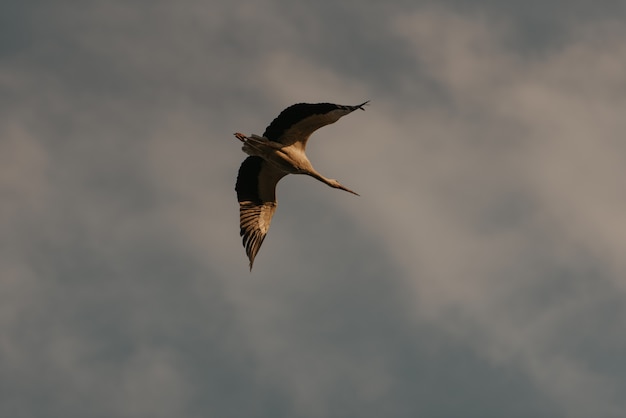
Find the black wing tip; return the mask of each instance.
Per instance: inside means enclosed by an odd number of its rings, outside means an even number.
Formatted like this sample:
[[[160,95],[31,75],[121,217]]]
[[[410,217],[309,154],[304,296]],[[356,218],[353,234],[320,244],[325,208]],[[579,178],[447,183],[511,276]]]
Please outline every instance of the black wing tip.
[[[371,100],[368,100],[358,105],[354,106],[355,109],[353,110],[359,109],[364,111],[366,110],[362,107],[369,105],[369,104]]]
[[[362,107],[369,104],[370,100],[368,100],[356,106],[348,106],[326,102],[318,103],[297,103],[286,108],[274,119],[266,129],[263,136],[273,141],[279,141],[280,136],[289,128],[293,125],[306,117],[313,115],[321,115],[338,109],[347,110],[348,113],[357,109],[366,110]]]

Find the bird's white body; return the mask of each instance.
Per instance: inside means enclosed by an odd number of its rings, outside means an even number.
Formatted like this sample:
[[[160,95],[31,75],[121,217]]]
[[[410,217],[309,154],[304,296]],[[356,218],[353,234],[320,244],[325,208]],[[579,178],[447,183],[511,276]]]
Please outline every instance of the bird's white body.
[[[234,135],[243,142],[242,150],[249,155],[240,168],[237,180],[236,189],[240,206],[240,231],[250,262],[251,269],[256,255],[268,231],[276,205],[275,187],[279,180],[287,174],[305,174],[315,178],[332,187],[357,195],[358,194],[340,184],[337,180],[326,178],[314,169],[305,153],[307,140],[313,132],[321,127],[335,122],[345,115],[357,109],[362,109],[366,102],[356,106],[344,106],[327,103],[311,104],[300,103],[285,109],[268,127],[263,136],[253,134],[249,136],[238,133]]]
[[[288,174],[304,174],[313,167],[311,165],[302,148],[295,145],[284,145],[254,134],[244,139],[243,151],[250,156],[259,156],[271,164],[278,169]]]
[[[244,139],[242,150],[250,156],[259,156],[276,168],[286,174],[305,174],[315,178],[325,183],[334,188],[338,188],[349,192],[358,195],[358,194],[346,188],[336,180],[327,178],[322,175],[314,169],[299,142],[286,146],[272,141],[254,134]]]

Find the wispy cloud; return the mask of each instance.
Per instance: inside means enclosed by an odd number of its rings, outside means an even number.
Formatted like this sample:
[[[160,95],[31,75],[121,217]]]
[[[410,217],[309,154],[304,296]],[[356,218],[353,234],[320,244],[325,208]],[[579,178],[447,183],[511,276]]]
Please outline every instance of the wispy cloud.
[[[619,396],[626,383],[622,362],[625,330],[624,264],[626,196],[622,191],[626,164],[623,150],[626,34],[611,16],[574,12],[587,6],[575,2],[566,20],[546,11],[541,36],[529,32],[539,17],[527,11],[517,16],[490,2],[479,2],[482,11],[453,2],[417,7],[396,2],[346,9],[325,4],[289,5],[278,2],[211,4],[187,0],[183,5],[158,2],[142,8],[128,2],[40,5],[15,14],[33,31],[1,57],[0,98],[0,225],[3,260],[0,266],[0,364],[3,370],[0,412],[13,416],[108,416],[447,415],[622,416],[626,406]],[[307,150],[316,168],[361,193],[359,199],[297,176],[282,179],[278,192],[280,206],[252,276],[248,272],[238,233],[234,180],[242,155],[232,131],[260,133],[284,106],[301,101],[332,101],[349,104],[372,98],[373,105],[317,132]]]

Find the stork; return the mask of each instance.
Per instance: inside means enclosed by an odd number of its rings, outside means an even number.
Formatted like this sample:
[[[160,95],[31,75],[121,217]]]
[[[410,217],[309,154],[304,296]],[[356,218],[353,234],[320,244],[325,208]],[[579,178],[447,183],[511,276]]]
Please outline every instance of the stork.
[[[243,143],[242,150],[249,155],[243,162],[239,170],[235,187],[240,208],[240,232],[251,270],[256,256],[266,236],[277,205],[275,189],[280,179],[289,174],[303,174],[308,175],[334,188],[342,190],[358,196],[358,194],[344,186],[336,180],[327,178],[314,169],[305,152],[307,141],[312,133],[321,127],[334,123],[342,117],[358,109],[365,110],[363,106],[367,105],[369,101],[357,105],[348,106],[326,103],[311,104],[307,103],[294,104],[281,112],[266,129],[263,136],[253,135],[247,136],[240,133],[233,134]]]

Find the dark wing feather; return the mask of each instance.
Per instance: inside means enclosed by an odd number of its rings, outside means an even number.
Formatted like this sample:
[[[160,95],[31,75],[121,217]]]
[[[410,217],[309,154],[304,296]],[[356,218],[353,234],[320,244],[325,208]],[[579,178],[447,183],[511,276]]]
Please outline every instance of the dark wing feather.
[[[288,145],[300,142],[304,148],[309,137],[313,132],[322,127],[335,122],[345,115],[361,107],[369,102],[364,103],[356,106],[346,106],[329,103],[319,103],[315,104],[301,103],[290,106],[281,112],[266,129],[263,136],[273,141]]]
[[[277,205],[275,195],[276,183],[287,174],[279,170],[258,156],[252,156],[245,159],[239,170],[235,189],[240,206],[240,234],[243,238],[243,244],[250,262],[250,269],[269,229],[270,224]]]

